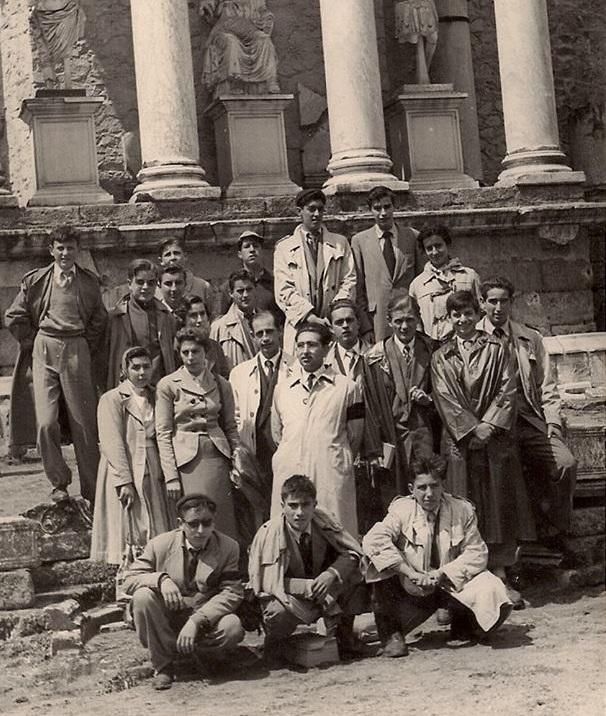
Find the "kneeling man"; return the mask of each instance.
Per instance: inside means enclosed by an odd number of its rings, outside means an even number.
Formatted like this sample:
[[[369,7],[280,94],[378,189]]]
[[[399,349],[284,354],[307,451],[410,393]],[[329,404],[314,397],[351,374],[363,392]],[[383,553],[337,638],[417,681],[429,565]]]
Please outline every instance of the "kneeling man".
[[[441,457],[433,456],[413,462],[414,482],[409,485],[411,495],[397,498],[392,502],[385,518],[372,527],[363,540],[367,582],[375,582],[373,605],[379,636],[384,646],[383,655],[393,657],[406,656],[405,635],[422,623],[440,607],[449,607],[452,614],[451,637],[452,641],[466,641],[496,629],[510,614],[512,606],[502,581],[487,570],[488,547],[479,533],[474,507],[469,501],[444,493],[442,479],[446,465]]]
[[[203,494],[190,494],[177,501],[178,528],[153,538],[146,546],[144,552],[132,565],[125,577],[124,590],[133,596],[133,611],[135,627],[141,643],[148,648],[155,673],[153,687],[158,690],[170,688],[174,677],[173,662],[178,654],[198,654],[211,657],[221,651],[235,648],[245,635],[239,619],[234,613],[242,602],[244,590],[239,571],[239,547],[237,541],[214,529],[216,503]]]
[[[359,570],[361,551],[360,545],[331,515],[317,507],[315,486],[307,476],[293,475],[284,482],[281,489],[282,513],[264,524],[258,531],[251,546],[249,566],[250,583],[263,608],[263,622],[266,635],[265,647],[266,655],[293,632],[300,623],[310,624],[323,617],[329,634],[336,633],[340,656],[344,658],[359,650],[353,636],[354,615],[365,611],[365,590]]]

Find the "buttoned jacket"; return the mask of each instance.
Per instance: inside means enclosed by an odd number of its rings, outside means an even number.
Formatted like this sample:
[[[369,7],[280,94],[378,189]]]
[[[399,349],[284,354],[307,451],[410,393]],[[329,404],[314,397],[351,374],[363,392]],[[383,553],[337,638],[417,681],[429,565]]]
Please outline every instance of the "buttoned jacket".
[[[253,358],[237,366],[231,371],[229,379],[234,394],[235,408],[235,418],[242,444],[256,454],[256,429],[257,415],[260,407],[261,389],[261,380],[258,361],[265,362],[263,356],[259,353]],[[282,351],[277,367],[278,373],[276,385],[289,375],[293,362],[293,358]]]
[[[246,338],[244,334],[245,329],[242,323],[243,318],[239,313],[237,308],[233,302],[226,314],[214,320],[210,329],[210,338],[216,341],[221,347],[227,360],[230,370],[241,363],[252,358],[252,353],[249,346],[252,345],[252,336]]]
[[[390,276],[380,244],[376,226],[353,235],[351,246],[357,271],[356,301],[360,312],[361,333],[374,330],[375,340],[379,341],[391,334],[387,321],[386,311],[391,292],[397,289],[407,290],[414,277],[415,263],[415,243],[418,232],[410,227],[394,227],[395,243],[394,249],[395,263],[394,275]]]
[[[286,317],[284,337],[284,347],[287,352],[294,354],[295,333],[296,327],[311,313],[315,313],[310,275],[306,261],[304,244],[305,238],[303,227],[299,224],[292,235],[284,238],[276,246],[274,256],[274,281],[276,302]],[[319,311],[318,318],[328,318],[330,305],[335,299],[355,299],[356,281],[356,271],[352,251],[346,238],[323,228],[322,240],[317,249],[322,252],[322,301]]]
[[[212,533],[207,546],[198,554],[197,565],[194,579],[195,589],[194,612],[190,618],[195,622],[205,619],[213,626],[224,616],[234,612],[242,602],[244,592],[239,570],[239,546],[235,540],[216,530]],[[185,596],[191,590],[186,579],[186,558],[184,535],[182,529],[177,529],[158,536],[149,541],[140,557],[134,561],[125,576],[124,587],[127,594],[132,594],[141,587],[147,587],[157,592],[160,591],[160,578],[167,574]]]

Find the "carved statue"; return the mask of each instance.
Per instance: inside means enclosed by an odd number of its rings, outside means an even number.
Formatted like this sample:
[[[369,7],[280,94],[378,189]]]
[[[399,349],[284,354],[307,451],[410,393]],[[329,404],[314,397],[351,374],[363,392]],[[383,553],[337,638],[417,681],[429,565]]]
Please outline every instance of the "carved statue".
[[[50,59],[52,63],[62,62],[64,70],[64,83],[66,88],[71,87],[71,56],[75,44],[83,36],[86,17],[79,0],[36,0],[33,16],[38,25]],[[55,70],[51,66],[50,71],[52,79],[56,80]]]
[[[203,83],[213,91],[215,98],[221,94],[249,94],[280,93],[277,75],[277,55],[271,38],[274,22],[273,14],[266,7],[265,0],[200,0],[199,13],[212,27],[206,44],[203,69]]]
[[[429,71],[438,40],[439,19],[434,0],[398,0],[395,6],[395,36],[400,44],[410,43],[416,45],[416,84],[430,84]]]

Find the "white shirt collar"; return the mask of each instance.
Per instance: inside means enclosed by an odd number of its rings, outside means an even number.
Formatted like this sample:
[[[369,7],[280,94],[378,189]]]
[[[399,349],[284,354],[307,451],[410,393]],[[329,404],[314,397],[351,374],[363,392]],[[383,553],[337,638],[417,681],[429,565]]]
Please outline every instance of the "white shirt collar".
[[[508,319],[503,325],[498,327],[493,324],[487,316],[483,317],[481,329],[490,335],[493,335],[495,330],[498,328],[500,328],[506,336],[509,336],[511,331],[510,328],[510,322]]]
[[[376,223],[374,226],[376,234],[379,240],[384,239],[384,231]],[[391,232],[392,238],[392,242],[396,238],[397,234],[397,228],[394,222],[391,228],[386,231]]]
[[[66,270],[60,268],[57,263],[54,263],[53,273],[56,280],[59,280],[63,274],[69,275],[70,274],[75,275],[76,271],[76,266],[74,263],[70,269]]]
[[[406,347],[410,353],[413,353],[416,339],[415,335],[409,342],[405,344],[399,339],[397,335],[394,334],[394,341],[400,352],[404,353],[404,348]]]
[[[298,544],[303,533],[304,534],[309,534],[311,537],[311,521],[308,525],[305,530],[302,531],[298,530],[294,527],[285,519],[285,523],[287,528],[291,533],[295,539]]]
[[[258,354],[258,358],[265,373],[267,373],[267,368],[266,364],[269,360],[273,365],[274,371],[278,365],[281,358],[282,352],[280,349],[272,358],[266,358],[260,351]]]

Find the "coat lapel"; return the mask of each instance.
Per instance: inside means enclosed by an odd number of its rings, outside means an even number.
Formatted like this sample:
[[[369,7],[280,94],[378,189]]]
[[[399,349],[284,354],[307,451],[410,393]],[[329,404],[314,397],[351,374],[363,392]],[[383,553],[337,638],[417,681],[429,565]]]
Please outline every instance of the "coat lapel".
[[[213,386],[209,384],[205,379],[202,385],[197,382],[184,366],[178,369],[178,370],[173,378],[173,381],[178,383],[183,390],[198,395],[203,396],[207,394],[212,390]]]
[[[430,354],[426,344],[417,333],[415,340],[414,356],[411,374],[411,386],[419,387],[423,382],[425,376],[429,368],[430,360]]]
[[[134,392],[131,384],[127,381],[123,381],[118,387],[126,411],[136,420],[143,425],[143,417],[140,412],[139,407],[134,397]]]

